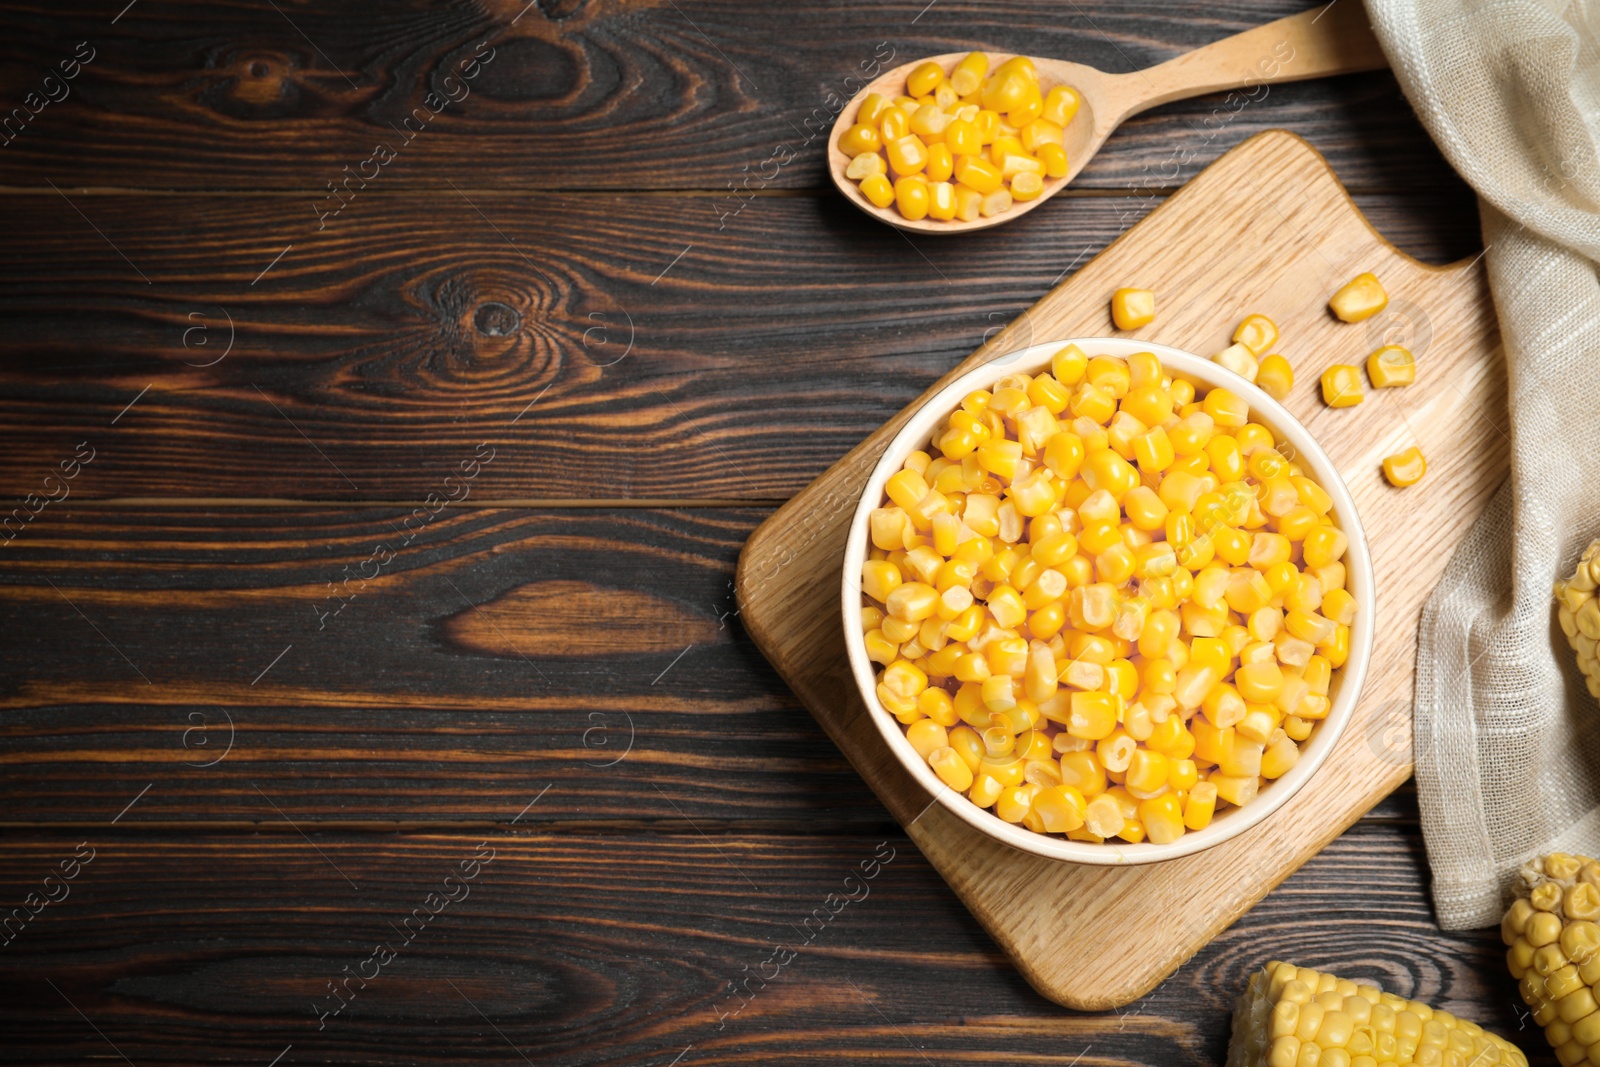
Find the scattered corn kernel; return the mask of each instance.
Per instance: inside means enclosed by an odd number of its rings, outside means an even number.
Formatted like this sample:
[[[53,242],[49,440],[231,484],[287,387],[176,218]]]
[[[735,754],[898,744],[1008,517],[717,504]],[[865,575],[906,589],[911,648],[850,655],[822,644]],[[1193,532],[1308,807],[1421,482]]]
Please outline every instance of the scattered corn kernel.
[[[1337,364],[1328,368],[1321,376],[1321,388],[1324,401],[1328,406],[1337,408],[1353,406],[1360,403],[1364,397],[1359,373],[1355,367],[1349,365]]]
[[[1399,453],[1386,457],[1382,462],[1382,467],[1385,478],[1395,487],[1408,487],[1419,481],[1426,473],[1426,460],[1419,448],[1414,446]]]
[[[1513,1044],[1472,1022],[1367,985],[1282,962],[1271,962],[1251,977],[1246,990],[1237,1003],[1227,1067],[1405,1067],[1409,1065],[1470,1065],[1474,1067],[1527,1067],[1527,1058]],[[1592,1063],[1592,1058],[1562,1059],[1569,1064]]]
[[[1232,337],[1232,342],[1244,345],[1254,357],[1259,358],[1273,346],[1278,338],[1278,328],[1271,318],[1260,314],[1253,314],[1246,317],[1236,329]]]
[[[1111,313],[1116,328],[1124,330],[1133,330],[1146,325],[1153,321],[1155,310],[1155,297],[1153,291],[1133,288],[1120,288],[1114,292],[1111,301]]]
[[[884,505],[871,513],[873,557],[862,564],[863,643],[879,671],[876,695],[941,781],[1010,823],[1079,840],[1166,843],[1210,825],[1219,810],[1243,805],[1297,764],[1303,744],[1329,714],[1328,684],[1347,656],[1358,603],[1343,587],[1347,536],[1333,524],[1331,498],[1283,455],[1240,395],[1222,387],[1199,392],[1167,375],[1152,352],[1122,360],[1067,346],[1036,374],[1014,372],[967,398],[886,483]],[[936,198],[939,185],[906,178]]]
[[[1367,361],[1368,376],[1375,388],[1385,388],[1412,384],[1415,380],[1416,369],[1413,354],[1404,347],[1396,345],[1385,345],[1371,353]]]
[[[903,95],[891,99],[875,92],[864,99],[852,124],[838,137],[837,148],[851,160],[845,172],[874,207],[893,207],[904,219],[969,222],[1007,212],[1016,204],[1037,200],[1044,195],[1046,181],[1064,179],[1070,169],[1065,149],[1066,129],[1073,121],[1082,101],[1071,87],[1041,85],[1036,65],[1025,56],[1013,56],[990,72],[988,55],[975,51],[958,60],[948,73],[934,60],[918,64],[907,77]],[[901,192],[899,184],[872,180],[888,172],[897,180],[924,174],[930,184],[956,180],[954,194]]]
[[[1388,296],[1376,276],[1369,272],[1358,275],[1344,286],[1330,299],[1329,307],[1340,320],[1349,323],[1361,322],[1380,312],[1387,306]]]
[[[1256,384],[1271,397],[1280,401],[1288,396],[1293,387],[1294,377],[1292,366],[1284,356],[1272,353],[1261,359],[1255,380]]]

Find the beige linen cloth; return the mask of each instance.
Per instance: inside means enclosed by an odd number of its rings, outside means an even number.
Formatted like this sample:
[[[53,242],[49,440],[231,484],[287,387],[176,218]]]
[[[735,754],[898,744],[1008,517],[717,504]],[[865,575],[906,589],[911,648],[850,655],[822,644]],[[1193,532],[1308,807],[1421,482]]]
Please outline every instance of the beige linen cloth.
[[[1426,605],[1420,632],[1414,728],[1418,788],[1438,920],[1449,930],[1497,923],[1515,867],[1537,853],[1556,849],[1600,855],[1600,707],[1588,694],[1554,617],[1551,587],[1600,531],[1600,167],[1600,3],[1523,0],[1366,0],[1375,31],[1412,105],[1447,158],[1479,194],[1487,264],[1508,363],[1511,477],[1467,536]]]

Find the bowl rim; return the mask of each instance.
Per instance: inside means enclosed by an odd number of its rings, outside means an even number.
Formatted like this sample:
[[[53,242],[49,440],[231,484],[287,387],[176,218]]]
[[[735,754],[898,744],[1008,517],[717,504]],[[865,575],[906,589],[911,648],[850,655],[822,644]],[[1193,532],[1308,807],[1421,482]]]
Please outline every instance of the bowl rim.
[[[956,378],[923,401],[885,448],[868,478],[850,524],[844,555],[841,596],[844,636],[852,676],[877,730],[903,767],[934,800],[974,829],[1019,851],[1057,860],[1093,865],[1151,864],[1190,855],[1236,837],[1267,820],[1310,780],[1336,746],[1352,718],[1369,664],[1378,607],[1369,548],[1356,506],[1335,464],[1305,427],[1277,401],[1249,381],[1210,360],[1170,346],[1128,338],[1075,337],[1032,344],[1000,354]],[[1249,403],[1252,421],[1260,421],[1294,448],[1296,455],[1333,499],[1333,514],[1348,538],[1346,587],[1359,605],[1347,661],[1335,676],[1329,713],[1302,749],[1301,758],[1288,773],[1268,784],[1251,804],[1224,812],[1203,830],[1189,831],[1172,843],[1079,842],[1041,833],[1007,822],[945,785],[908,741],[899,722],[877,699],[874,665],[867,657],[861,623],[860,565],[866,559],[871,511],[882,505],[886,480],[902,466],[906,456],[926,444],[934,427],[968,394],[1014,372],[1035,373],[1066,345],[1077,345],[1091,358],[1102,355],[1126,358],[1136,352],[1156,353],[1168,374],[1236,392]]]

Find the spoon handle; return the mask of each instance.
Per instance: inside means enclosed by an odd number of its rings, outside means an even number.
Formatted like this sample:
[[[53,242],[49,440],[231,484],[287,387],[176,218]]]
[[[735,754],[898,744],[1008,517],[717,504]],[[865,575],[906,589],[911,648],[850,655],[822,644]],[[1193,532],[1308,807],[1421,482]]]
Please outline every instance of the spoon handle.
[[[1122,119],[1159,104],[1228,89],[1249,88],[1253,100],[1260,85],[1387,68],[1387,61],[1374,37],[1361,0],[1336,0],[1296,15],[1286,17],[1199,48],[1151,68],[1120,77],[1127,106]]]

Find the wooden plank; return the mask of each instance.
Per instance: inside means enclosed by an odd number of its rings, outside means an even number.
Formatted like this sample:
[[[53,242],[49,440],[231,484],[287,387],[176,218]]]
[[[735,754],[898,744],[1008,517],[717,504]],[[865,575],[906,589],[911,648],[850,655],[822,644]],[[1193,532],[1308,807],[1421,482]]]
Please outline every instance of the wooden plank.
[[[0,675],[0,822],[104,820],[147,786],[139,818],[172,822],[331,819],[347,822],[503,821],[547,785],[551,791],[529,820],[625,823],[703,820],[861,828],[887,825],[887,814],[740,632],[730,578],[739,547],[765,511],[445,509],[405,543],[407,509],[77,507],[72,499],[49,508],[10,545],[0,588],[0,628],[10,636]],[[367,564],[380,544],[395,553],[389,565]]]
[[[473,487],[476,498],[781,498],[793,494],[1068,272],[1104,247],[1151,206],[1137,198],[1058,200],[1003,232],[913,245],[892,229],[868,224],[839,197],[762,200],[722,233],[698,199],[378,196],[320,242],[298,243],[289,201],[276,197],[79,196],[75,202],[116,248],[52,191],[13,214],[5,240],[28,253],[0,259],[0,450],[11,458],[0,484],[14,509],[82,441],[97,453],[71,490],[76,499],[128,496],[421,500],[484,442],[498,450]],[[1459,183],[1432,198],[1364,198],[1375,222],[1415,253],[1440,262],[1476,253],[1477,221]],[[293,249],[253,286],[252,281],[290,243]]]
[[[1125,1004],[1150,988],[1410,774],[1409,719],[1417,622],[1423,602],[1460,539],[1506,475],[1505,382],[1493,307],[1479,263],[1432,269],[1405,258],[1363,220],[1326,165],[1304,141],[1282,132],[1262,135],[1229,155],[969,358],[952,376],[993,356],[1045,340],[1108,333],[1107,292],[1135,277],[1158,293],[1158,320],[1133,335],[1202,353],[1222,348],[1234,322],[1250,311],[1268,310],[1282,327],[1285,345],[1319,353],[1284,403],[1325,448],[1354,498],[1370,547],[1378,596],[1377,643],[1355,715],[1320,771],[1271,818],[1239,837],[1185,858],[1147,866],[1078,866],[1018,852],[969,826],[928,796],[886,747],[864,704],[844,662],[837,584],[845,531],[866,478],[912,408],[899,415],[768,520],[747,543],[737,578],[744,623],[768,656],[1033,985],[1058,1003],[1089,1009]],[[1330,409],[1319,398],[1315,368],[1344,358],[1351,362],[1399,335],[1420,352],[1418,384],[1346,410]],[[1336,321],[1325,308],[1329,294],[1362,270],[1378,273],[1391,293],[1390,317],[1356,328]],[[1415,443],[1434,461],[1421,488],[1398,493],[1382,481],[1380,458]],[[1204,908],[1171,909],[1177,898],[1205,900]]]
[[[0,102],[13,117],[4,148],[7,184],[297,190],[302,228],[313,221],[311,206],[348,172],[388,187],[448,189],[447,182],[520,189],[703,189],[729,195],[707,210],[735,211],[746,190],[822,188],[822,138],[852,75],[967,46],[1075,59],[1115,73],[1137,69],[1308,6],[1299,0],[1173,5],[1147,0],[1115,10],[1045,9],[1026,3],[946,0],[930,11],[923,0],[842,9],[819,0],[776,6],[711,0],[666,4],[636,0],[557,0],[388,4],[379,15],[353,2],[292,9],[264,2],[187,2],[110,12],[11,5],[0,17]],[[1161,108],[1131,122],[1079,179],[1084,188],[1174,187],[1242,138],[1281,125],[1303,131],[1359,187],[1426,188],[1449,174],[1387,72],[1275,87],[1266,95],[1210,96]],[[43,82],[76,54],[93,57],[64,85]],[[454,81],[485,41],[493,49],[469,81]],[[393,150],[392,161],[373,162],[379,142]],[[45,90],[66,98],[44,105]]]
[[[11,1059],[54,1062],[121,1055],[140,1065],[215,1062],[267,1064],[292,1044],[283,1062],[432,1064],[490,1059],[546,1065],[699,1064],[954,1063],[1219,1064],[1231,1005],[1250,970],[1275,957],[1370,979],[1487,1024],[1537,1054],[1542,1037],[1518,1023],[1496,930],[1447,935],[1434,925],[1420,871],[1416,828],[1370,827],[1348,833],[1149,996],[1120,1013],[1076,1014],[1042,1002],[994,951],[982,931],[905,838],[504,833],[356,836],[334,834],[170,835],[125,823],[66,835],[11,835],[0,846],[0,901],[16,904],[84,843],[95,852],[60,902],[44,908],[4,948],[7,965],[0,1019]],[[400,924],[487,842],[494,857],[447,890],[457,898],[428,923]],[[357,974],[339,1015],[327,984]],[[366,963],[379,943],[396,953],[385,967]],[[730,985],[750,979],[749,993],[736,997]]]

